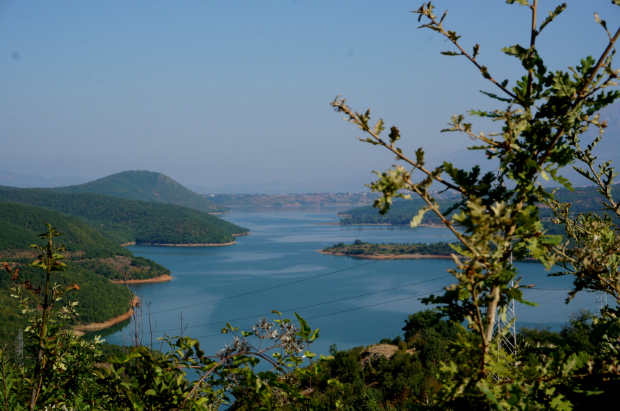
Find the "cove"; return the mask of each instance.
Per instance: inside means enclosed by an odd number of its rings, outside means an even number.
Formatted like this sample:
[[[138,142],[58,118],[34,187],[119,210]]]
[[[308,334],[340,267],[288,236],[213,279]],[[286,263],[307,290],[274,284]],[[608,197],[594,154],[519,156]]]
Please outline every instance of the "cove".
[[[219,334],[226,321],[247,331],[260,317],[275,318],[271,311],[278,310],[287,318],[294,318],[294,310],[306,319],[312,328],[321,328],[320,337],[312,347],[313,351],[326,355],[332,343],[343,349],[370,344],[399,335],[408,315],[426,308],[418,299],[432,293],[438,293],[454,279],[445,271],[454,266],[452,260],[438,259],[406,260],[371,260],[321,254],[315,250],[341,242],[350,243],[358,239],[368,242],[435,242],[452,240],[453,236],[448,229],[424,227],[417,228],[385,226],[350,226],[328,225],[339,221],[337,213],[351,207],[305,207],[233,208],[233,212],[222,217],[228,221],[250,229],[251,235],[236,238],[236,245],[224,247],[172,247],[137,245],[127,246],[135,255],[149,258],[169,268],[174,279],[170,282],[130,286],[143,300],[143,344],[149,344],[151,340],[146,305],[150,305],[154,347],[160,347],[155,339],[164,335],[177,336],[184,327],[183,335],[198,338],[206,353],[213,354],[233,338],[230,334]],[[593,293],[580,293],[568,306],[564,302],[572,281],[571,277],[549,277],[543,266],[536,262],[516,262],[525,284],[535,284],[539,289],[526,291],[526,298],[541,305],[534,308],[517,303],[517,327],[548,326],[559,328],[568,320],[568,316],[580,308],[595,309],[595,298]],[[101,332],[110,343],[123,344],[123,333],[128,334],[127,324],[123,328]]]

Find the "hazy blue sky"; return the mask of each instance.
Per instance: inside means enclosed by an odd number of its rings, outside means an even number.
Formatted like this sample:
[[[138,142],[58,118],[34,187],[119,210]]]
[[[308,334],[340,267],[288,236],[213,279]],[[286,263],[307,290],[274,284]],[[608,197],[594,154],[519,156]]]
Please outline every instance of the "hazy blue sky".
[[[452,115],[474,108],[495,107],[478,90],[493,90],[463,58],[441,56],[439,52],[451,47],[435,33],[417,29],[416,15],[411,13],[422,1],[59,1],[0,1],[0,135],[2,157],[0,168],[18,173],[81,177],[89,180],[125,170],[142,169],[162,172],[185,184],[216,188],[231,184],[246,193],[280,180],[284,186],[331,190],[358,190],[371,179],[370,170],[384,170],[393,163],[391,155],[354,140],[358,130],[331,110],[328,104],[341,93],[356,110],[372,108],[375,115],[402,129],[404,150],[426,147],[429,157],[458,152],[472,142],[463,136],[438,133]],[[501,0],[437,0],[438,10],[449,9],[446,25],[462,34],[462,43],[470,48],[477,42],[482,46],[480,59],[497,78],[515,78],[521,68],[517,60],[500,53],[501,47],[528,42],[529,13],[527,8],[507,5]],[[614,30],[620,23],[620,9],[608,0],[568,0],[568,10],[538,39],[538,48],[552,70],[574,65],[586,54],[601,55],[607,36],[592,18],[595,10]],[[540,0],[542,16],[559,2]]]

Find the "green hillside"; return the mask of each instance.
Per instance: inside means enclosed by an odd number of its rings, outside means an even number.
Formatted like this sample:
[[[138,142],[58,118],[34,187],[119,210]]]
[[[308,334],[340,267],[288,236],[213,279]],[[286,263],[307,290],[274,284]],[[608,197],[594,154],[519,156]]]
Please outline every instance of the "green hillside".
[[[248,230],[198,210],[174,205],[132,200],[91,193],[61,193],[45,189],[0,189],[0,201],[24,204],[45,208],[81,219],[109,239],[119,244],[130,243],[181,244],[222,244],[234,242],[233,234],[245,234]]]
[[[111,175],[85,184],[50,189],[57,192],[68,193],[93,193],[128,199],[178,205],[199,210],[208,213],[222,213],[229,212],[229,209],[213,202],[189,190],[179,183],[164,174],[143,170],[141,171],[126,171]]]
[[[395,225],[408,225],[413,217],[426,204],[418,197],[410,201],[406,200],[395,201],[388,213],[384,215],[380,215],[378,210],[371,206],[357,207],[342,213],[341,224],[346,225],[384,224]],[[602,213],[602,208],[600,202],[602,198],[594,187],[577,187],[572,192],[563,188],[558,190],[555,194],[556,200],[562,203],[571,203],[571,213],[588,212]],[[562,226],[551,223],[553,215],[551,210],[543,206],[539,210],[540,217],[550,234],[564,234]],[[442,224],[434,212],[426,212],[421,224]],[[446,210],[454,204],[455,200],[437,200],[441,210]],[[615,185],[614,197],[616,201],[620,201],[620,185]],[[618,217],[612,216],[616,221]]]
[[[342,225],[372,224],[408,225],[413,217],[426,204],[422,199],[415,198],[412,200],[403,200],[395,201],[386,215],[379,215],[379,210],[371,206],[358,207],[341,213],[342,217],[341,222]],[[441,224],[441,220],[433,212],[426,212],[422,224]],[[437,200],[441,210],[446,210],[455,202],[450,200]]]
[[[82,323],[103,322],[128,311],[133,294],[123,285],[112,283],[110,279],[122,279],[121,268],[130,278],[137,279],[151,278],[170,273],[170,271],[152,261],[139,257],[134,257],[132,253],[103,236],[85,223],[75,218],[49,210],[12,203],[0,202],[0,262],[6,262],[15,268],[19,268],[21,282],[28,280],[36,287],[43,282],[44,271],[28,266],[38,254],[29,248],[30,244],[41,244],[41,239],[36,235],[44,230],[44,222],[50,222],[63,234],[57,240],[59,245],[64,243],[68,250],[64,254],[69,267],[67,271],[54,273],[54,282],[65,285],[77,283],[81,289],[65,300],[78,301],[80,317],[74,320]],[[12,337],[18,328],[26,327],[16,300],[10,297],[10,288],[15,286],[7,272],[1,269],[0,277],[0,341]]]
[[[75,266],[79,266],[111,280],[119,280],[123,278],[121,268],[130,279],[145,279],[170,274],[168,269],[150,260],[140,257],[136,257],[128,250],[107,238],[82,221],[50,210],[12,203],[0,202],[0,260],[5,261],[21,261],[20,259],[36,257],[36,253],[28,249],[29,244],[39,243],[38,235],[46,222],[53,224],[63,234],[60,239],[67,249],[67,260]]]
[[[351,244],[345,244],[341,242],[325,248],[321,251],[325,254],[328,254],[364,257],[396,257],[406,255],[449,256],[455,252],[447,242],[429,243],[380,243],[382,244],[364,242],[360,240],[356,240]]]

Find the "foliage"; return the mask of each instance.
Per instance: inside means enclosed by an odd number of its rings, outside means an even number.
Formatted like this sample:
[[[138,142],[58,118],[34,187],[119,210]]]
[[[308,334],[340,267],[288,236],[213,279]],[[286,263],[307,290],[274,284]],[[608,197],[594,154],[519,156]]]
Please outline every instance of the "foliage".
[[[330,351],[333,358],[324,361],[324,371],[326,375],[322,379],[318,377],[313,381],[302,381],[303,385],[316,387],[311,395],[326,409],[334,409],[339,402],[340,409],[349,410],[365,409],[372,410],[408,410],[426,397],[435,395],[439,387],[436,376],[440,362],[452,359],[460,363],[464,362],[462,358],[452,357],[448,347],[461,331],[432,310],[425,310],[409,316],[403,329],[407,343],[399,336],[393,340],[385,339],[381,344],[393,344],[399,347],[389,358],[384,355],[370,355],[374,346],[353,348],[349,350],[339,350],[334,345]]]
[[[89,225],[75,218],[42,208],[12,203],[0,202],[0,251],[17,250],[25,249],[25,245],[35,243],[38,239],[37,234],[41,221],[57,221],[58,226],[63,227],[64,240],[71,255],[80,259],[104,258],[113,257],[117,255],[131,257],[132,253],[119,245],[101,235]]]
[[[0,202],[0,261],[9,263],[13,268],[17,268],[32,284],[43,284],[45,280],[43,273],[28,265],[37,252],[24,248],[38,241],[37,221],[56,221],[63,232],[63,238],[67,250],[65,254],[66,260],[73,263],[67,270],[56,274],[56,282],[64,286],[79,282],[83,290],[74,297],[80,305],[80,316],[70,320],[71,324],[82,323],[104,322],[128,311],[133,294],[125,287],[107,280],[137,279],[151,278],[170,273],[168,269],[150,260],[140,257],[134,257],[131,252],[103,236],[83,222],[75,218],[44,209],[17,204]],[[0,314],[4,320],[0,322],[0,343],[11,341],[15,336],[18,329],[27,327],[24,318],[19,315],[19,308],[15,301],[8,296],[8,290],[13,286],[9,276],[3,269],[0,273]]]
[[[343,254],[349,256],[383,256],[381,255],[392,256],[418,254],[434,256],[449,256],[453,251],[449,243],[442,242],[436,243],[416,243],[412,244],[406,243],[393,243],[371,244],[356,240],[352,245],[346,245],[342,242],[329,247],[324,248],[322,252],[329,253],[334,253]]]
[[[248,229],[242,228],[204,212],[171,204],[164,204],[119,198],[91,193],[59,193],[44,189],[7,189],[0,191],[0,202],[11,202],[49,209],[64,214],[79,218],[104,236],[118,244],[129,243],[188,244],[221,244],[235,241],[232,235],[247,233]]]
[[[508,353],[497,343],[502,336],[493,336],[497,315],[503,316],[510,300],[526,304],[534,304],[524,300],[520,280],[512,259],[529,255],[537,259],[549,269],[557,263],[565,269],[561,274],[575,276],[575,287],[568,300],[584,289],[605,291],[620,304],[620,231],[611,217],[590,213],[571,216],[569,204],[561,204],[538,183],[538,178],[550,179],[572,191],[571,183],[560,175],[560,170],[576,159],[586,164],[580,172],[598,186],[605,210],[619,216],[620,206],[610,194],[615,173],[609,160],[597,167],[592,152],[601,135],[584,149],[580,145],[580,135],[590,127],[603,131],[606,126],[596,113],[620,97],[615,80],[620,72],[612,68],[615,42],[620,35],[620,30],[613,34],[600,58],[586,57],[568,71],[548,71],[536,48],[536,40],[544,28],[566,9],[566,5],[559,5],[541,24],[537,20],[538,2],[534,0],[507,0],[529,8],[533,20],[528,32],[531,41],[527,46],[515,45],[502,50],[521,62],[525,74],[508,88],[509,80],[496,80],[488,67],[479,63],[480,47],[477,43],[471,52],[466,52],[457,33],[445,27],[446,13],[437,17],[432,3],[424,3],[416,12],[423,27],[440,33],[454,48],[442,54],[467,58],[501,95],[482,91],[505,107],[491,111],[471,110],[470,115],[488,118],[503,124],[501,133],[478,133],[463,115],[454,115],[444,132],[461,132],[480,144],[470,149],[483,150],[486,158],[500,160],[497,172],[482,173],[479,165],[467,171],[447,162],[434,169],[425,168],[424,152],[421,148],[409,157],[396,145],[402,135],[394,125],[386,138],[381,134],[385,128],[383,119],[371,126],[370,111],[356,113],[339,96],[331,105],[369,136],[362,141],[385,148],[412,169],[398,165],[383,173],[369,187],[383,195],[374,204],[382,213],[389,212],[396,198],[411,199],[409,191],[425,202],[410,222],[412,227],[419,226],[426,212],[431,211],[459,240],[460,246],[454,246],[453,257],[456,267],[449,271],[457,279],[444,294],[423,299],[427,303],[437,304],[441,313],[457,324],[466,323],[469,330],[450,344],[452,359],[441,363],[436,396],[419,400],[418,406],[433,409],[571,409],[578,400],[576,393],[591,395],[602,393],[606,381],[620,382],[620,371],[617,357],[620,326],[619,309],[607,307],[592,323],[590,341],[604,356],[593,356],[583,347],[571,351],[560,346],[535,352]],[[562,244],[562,237],[545,232],[537,204],[544,202],[554,213],[554,223],[563,224],[572,243]],[[459,193],[461,199],[445,211],[429,190],[434,183]],[[421,181],[414,181],[414,172],[422,175]],[[466,358],[465,362],[458,364],[452,358]],[[607,29],[606,23],[595,16],[597,22]]]
[[[342,213],[341,224],[348,225],[382,224],[397,225],[409,225],[413,217],[424,207],[425,203],[420,199],[412,199],[412,201],[394,201],[388,213],[382,214],[372,206],[367,206],[355,208]],[[605,212],[598,199],[598,193],[595,187],[579,187],[572,190],[564,188],[553,190],[546,189],[549,193],[554,192],[554,197],[558,202],[572,204],[570,211],[572,218],[579,213],[594,213],[601,216]],[[539,216],[545,230],[550,234],[566,236],[564,225],[553,223],[554,213],[550,207],[539,208]],[[441,224],[441,220],[436,214],[426,213],[421,223],[435,225]],[[455,200],[445,200],[436,200],[440,211],[449,209],[456,204]],[[620,223],[620,219],[612,214],[615,224]],[[451,216],[452,212],[444,214],[445,218]],[[618,202],[618,193],[613,196]],[[543,205],[541,202],[536,205]]]
[[[312,364],[313,355],[309,350],[310,345],[318,338],[319,330],[312,330],[304,319],[297,315],[299,327],[276,311],[278,318],[273,322],[262,319],[249,331],[242,331],[228,324],[221,332],[234,334],[234,342],[212,356],[206,355],[197,340],[186,337],[163,337],[169,348],[167,354],[137,345],[129,353],[117,353],[107,358],[103,365],[102,350],[111,351],[97,337],[92,343],[81,340],[66,328],[66,323],[77,315],[75,302],[59,304],[64,295],[81,287],[76,284],[65,286],[55,283],[57,273],[65,272],[67,265],[62,262],[65,246],[57,247],[52,240],[61,234],[47,223],[47,231],[39,236],[48,242],[45,246],[30,245],[41,253],[30,265],[45,273],[45,283],[36,288],[28,278],[22,285],[23,272],[5,264],[5,270],[16,284],[12,289],[13,297],[19,300],[28,323],[25,332],[32,342],[28,347],[36,353],[35,361],[26,361],[23,366],[10,361],[6,347],[0,350],[0,398],[3,409],[12,410],[68,407],[78,409],[145,410],[216,410],[222,405],[230,406],[234,402],[231,409],[312,409],[313,400],[302,395],[297,381],[322,372],[321,364]],[[309,369],[300,368],[305,358],[311,360]],[[187,371],[195,373],[197,380],[189,381]],[[261,361],[268,366],[260,368]]]
[[[405,225],[409,225],[413,216],[417,214],[419,210],[423,208],[426,204],[420,199],[412,199],[412,201],[395,201],[390,208],[389,213],[381,213],[381,210],[377,210],[372,206],[358,207],[341,213],[341,224],[345,225],[376,224]],[[441,219],[436,215],[428,213],[424,215],[423,224],[441,224]],[[448,209],[455,204],[455,200],[438,200],[437,202],[441,210]]]
[[[164,174],[142,170],[126,171],[115,174],[84,184],[72,186],[55,188],[50,190],[65,193],[93,193],[135,200],[146,201],[178,205],[209,213],[220,213],[229,212],[229,209],[213,202],[189,190],[179,183]]]

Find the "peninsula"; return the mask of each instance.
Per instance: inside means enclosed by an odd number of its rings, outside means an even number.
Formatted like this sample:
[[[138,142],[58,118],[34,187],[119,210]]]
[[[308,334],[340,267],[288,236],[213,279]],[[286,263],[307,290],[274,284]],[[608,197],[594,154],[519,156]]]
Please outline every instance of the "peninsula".
[[[443,242],[427,244],[428,243],[401,243],[373,244],[364,242],[360,240],[356,240],[353,244],[347,245],[341,242],[332,246],[319,250],[322,254],[371,259],[449,259],[455,251],[450,247],[449,243]]]

